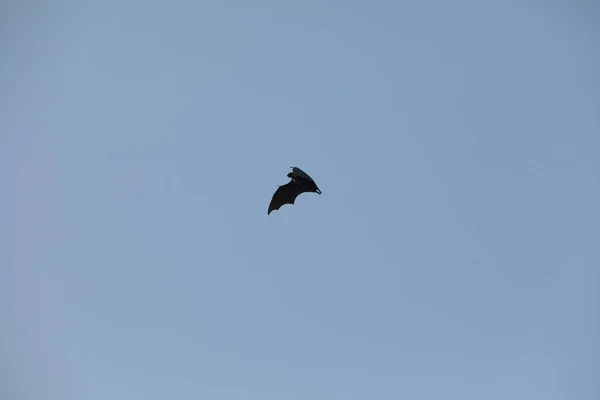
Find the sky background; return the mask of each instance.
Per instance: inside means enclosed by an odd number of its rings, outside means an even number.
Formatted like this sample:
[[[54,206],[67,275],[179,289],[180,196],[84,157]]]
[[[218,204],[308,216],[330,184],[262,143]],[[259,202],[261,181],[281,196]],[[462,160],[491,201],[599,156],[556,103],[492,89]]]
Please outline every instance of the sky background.
[[[14,1],[0,5],[0,218],[0,398],[10,400],[203,399],[218,400],[367,399],[456,400],[597,400],[600,392],[600,5],[597,1],[311,1]],[[313,177],[324,194],[309,194],[267,216],[267,206],[278,184],[286,183],[290,165],[300,167]]]

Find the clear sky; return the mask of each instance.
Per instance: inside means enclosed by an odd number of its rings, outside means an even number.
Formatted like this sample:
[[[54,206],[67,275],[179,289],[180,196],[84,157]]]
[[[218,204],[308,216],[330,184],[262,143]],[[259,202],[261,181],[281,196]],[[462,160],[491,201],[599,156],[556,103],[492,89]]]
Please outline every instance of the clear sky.
[[[0,196],[0,398],[10,400],[32,399],[383,400],[598,400],[600,391],[600,2],[580,0],[562,1],[311,1],[13,1],[0,6],[0,175],[4,195]],[[286,183],[290,165],[300,167],[313,177],[324,194],[309,194],[267,216],[267,206],[278,184]]]

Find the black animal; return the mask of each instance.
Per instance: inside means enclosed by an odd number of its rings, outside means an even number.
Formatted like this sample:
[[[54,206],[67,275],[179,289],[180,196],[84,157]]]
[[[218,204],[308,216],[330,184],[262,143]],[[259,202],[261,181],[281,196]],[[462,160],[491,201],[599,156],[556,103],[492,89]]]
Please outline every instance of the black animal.
[[[293,171],[286,175],[292,180],[289,183],[279,186],[273,196],[268,209],[268,215],[274,210],[277,210],[285,204],[294,204],[295,201],[298,195],[307,192],[312,192],[320,194],[322,193],[312,178],[302,170],[296,167],[291,167]]]

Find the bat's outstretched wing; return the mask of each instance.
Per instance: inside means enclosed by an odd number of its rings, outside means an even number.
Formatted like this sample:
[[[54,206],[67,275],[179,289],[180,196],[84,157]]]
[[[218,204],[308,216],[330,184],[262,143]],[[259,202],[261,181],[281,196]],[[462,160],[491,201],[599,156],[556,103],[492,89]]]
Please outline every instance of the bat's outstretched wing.
[[[268,215],[274,210],[278,210],[282,206],[286,204],[294,204],[296,197],[302,193],[308,191],[293,181],[291,181],[284,185],[279,186],[273,196],[268,209]]]

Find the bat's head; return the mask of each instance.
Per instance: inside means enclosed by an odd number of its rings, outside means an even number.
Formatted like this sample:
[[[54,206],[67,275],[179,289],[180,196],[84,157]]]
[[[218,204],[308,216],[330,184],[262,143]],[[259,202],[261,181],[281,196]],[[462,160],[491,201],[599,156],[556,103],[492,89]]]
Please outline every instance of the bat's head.
[[[291,172],[287,174],[287,177],[292,178],[293,178],[293,173]]]

